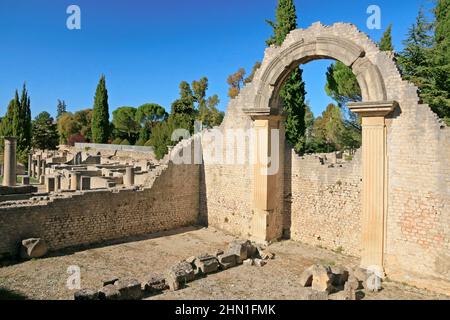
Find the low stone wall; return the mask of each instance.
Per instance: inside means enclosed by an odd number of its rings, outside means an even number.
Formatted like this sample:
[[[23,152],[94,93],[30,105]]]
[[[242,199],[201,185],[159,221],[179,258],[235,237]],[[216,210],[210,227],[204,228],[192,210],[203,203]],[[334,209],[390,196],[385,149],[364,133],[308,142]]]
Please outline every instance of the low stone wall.
[[[15,205],[0,208],[0,258],[15,256],[21,240],[25,238],[36,237],[42,238],[48,243],[50,251],[74,246],[92,244],[108,240],[118,239],[130,236],[158,232],[196,224],[198,219],[199,206],[199,171],[197,165],[176,165],[169,163],[154,180],[152,186],[141,191],[132,190],[110,191],[93,191],[72,194],[65,198],[55,198],[33,205]]]

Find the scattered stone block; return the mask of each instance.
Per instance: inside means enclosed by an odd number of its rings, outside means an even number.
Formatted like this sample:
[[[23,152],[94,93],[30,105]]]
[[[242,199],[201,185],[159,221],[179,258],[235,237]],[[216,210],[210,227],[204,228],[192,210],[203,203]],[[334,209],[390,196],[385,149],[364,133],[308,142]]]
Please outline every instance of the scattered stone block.
[[[243,261],[243,265],[246,266],[253,266],[254,263],[253,259],[247,259]]]
[[[369,291],[372,292],[377,292],[381,291],[382,287],[382,278],[378,275],[374,273],[368,277],[364,283],[364,288]]]
[[[119,280],[119,277],[113,276],[109,277],[106,277],[102,280],[103,286],[104,287],[110,284],[113,284]]]
[[[205,254],[197,257],[196,261],[195,259],[195,264],[198,269],[201,273],[206,274],[212,273],[217,271],[219,267],[218,259],[214,256],[208,255],[209,254]]]
[[[350,273],[357,279],[362,282],[364,282],[366,281],[368,277],[368,273],[367,270],[357,267],[359,268],[356,268],[352,269]]]
[[[350,274],[348,279],[345,285],[348,286],[350,286],[353,290],[357,291],[358,290],[363,289],[362,282],[357,279],[354,275],[355,274]]]
[[[231,268],[237,265],[237,256],[233,254],[223,254],[218,256],[218,261],[221,269],[224,270]]]
[[[266,260],[270,260],[275,259],[275,253],[273,253],[269,251],[263,250],[264,251],[259,251],[259,255],[261,259]]]
[[[217,250],[216,251],[215,257],[216,256],[217,257],[224,254],[224,251],[220,249],[219,249]]]
[[[165,279],[162,275],[152,274],[148,276],[148,280],[149,279],[146,283],[144,287],[145,292],[152,294],[155,294],[160,293],[165,290],[168,289],[168,284],[167,284]]]
[[[31,239],[26,239],[22,241],[21,245],[20,254],[21,258],[25,259],[40,258],[44,256],[48,251],[48,247],[45,241],[39,238],[29,238]]]
[[[257,258],[253,260],[255,266],[263,267],[263,266],[267,264],[267,261],[265,260],[259,259]]]
[[[194,256],[190,256],[192,257],[186,258],[188,259],[184,260],[193,266],[195,265],[195,260],[198,259]]]
[[[110,284],[106,286],[105,286],[99,291],[98,296],[100,300],[118,300],[122,297],[120,297],[121,294],[117,286]]]
[[[166,276],[166,280],[169,286],[172,291],[178,290],[183,287],[186,283],[195,280],[195,275],[194,270],[191,264],[185,261],[182,261],[171,267],[167,272]]]
[[[138,280],[134,279],[125,279],[123,280],[118,280],[115,284],[115,285],[120,293],[120,299],[123,300],[140,300],[142,297],[142,293],[141,284]]]
[[[315,265],[312,269],[313,276],[312,289],[318,291],[322,292],[326,291],[328,293],[332,293],[334,290],[332,283],[333,282],[333,278],[330,267],[324,267],[326,266]]]
[[[250,246],[252,246],[250,241],[246,240],[235,240],[229,244],[229,247],[227,253],[230,254],[235,254],[238,258],[236,263],[241,264],[245,259],[250,258],[249,253],[251,250]]]
[[[344,267],[338,266],[332,266],[331,268],[331,272],[333,275],[333,283],[331,283],[335,286],[344,286],[344,285],[347,281],[349,277],[349,272]]]
[[[301,286],[306,287],[310,287],[312,286],[313,278],[313,270],[314,266],[312,266],[303,271],[303,272],[300,276],[299,281]]]
[[[301,298],[301,300],[315,301],[324,300],[329,300],[329,297],[328,292],[324,291],[317,291],[310,288],[308,288],[302,293]]]
[[[82,289],[80,290],[79,290],[74,293],[74,300],[82,301],[89,300],[98,300],[99,298],[99,294],[96,290],[90,289]]]

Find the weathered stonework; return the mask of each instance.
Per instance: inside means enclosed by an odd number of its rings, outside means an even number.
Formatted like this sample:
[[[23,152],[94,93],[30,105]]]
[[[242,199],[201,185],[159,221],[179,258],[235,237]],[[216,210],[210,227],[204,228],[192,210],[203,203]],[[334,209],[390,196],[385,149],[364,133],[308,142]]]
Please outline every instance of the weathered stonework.
[[[383,52],[364,34],[350,24],[338,23],[328,27],[317,23],[305,30],[294,30],[287,37],[282,46],[266,48],[264,59],[253,80],[243,88],[238,96],[230,101],[223,123],[217,128],[224,137],[223,146],[216,149],[208,140],[208,130],[172,148],[171,154],[176,154],[185,147],[200,144],[203,164],[176,165],[169,156],[162,160],[160,169],[145,175],[135,174],[135,181],[147,187],[140,191],[132,189],[76,192],[64,197],[56,197],[21,206],[0,206],[0,254],[13,254],[20,239],[38,237],[45,239],[51,250],[169,229],[201,222],[243,237],[268,242],[284,237],[360,257],[363,265],[373,264],[382,266],[389,278],[450,294],[450,131],[426,105],[420,104],[416,87],[402,79],[390,54]],[[258,127],[265,133],[256,148],[268,157],[270,137],[268,128],[282,128],[282,108],[278,96],[279,90],[290,71],[299,64],[322,58],[334,58],[352,67],[362,91],[364,102],[350,107],[363,116],[363,146],[352,161],[330,166],[315,155],[299,157],[280,139],[281,160],[278,173],[264,178],[259,172],[268,168],[261,163],[250,163],[248,147],[237,143],[235,138],[244,135],[246,130]],[[123,183],[123,174],[104,169],[111,181],[95,175],[90,176],[90,189]],[[45,160],[37,155],[31,170],[37,178],[45,174]],[[64,191],[71,188],[70,170],[63,170],[59,184]],[[79,151],[71,162],[73,166],[80,165],[84,155]],[[211,154],[223,154],[222,162],[215,161]],[[86,161],[98,164],[98,157],[92,156]]]
[[[227,130],[254,128],[252,114],[276,114],[281,107],[278,97],[278,91],[290,71],[299,64],[322,58],[333,58],[341,61],[351,67],[356,75],[363,94],[363,101],[383,104],[394,101],[394,111],[380,115],[386,119],[380,125],[385,127],[385,155],[381,157],[382,164],[379,176],[382,180],[383,195],[377,190],[379,215],[376,245],[382,250],[372,257],[381,260],[387,274],[392,278],[450,293],[449,269],[450,242],[450,131],[427,106],[420,104],[415,85],[403,80],[390,54],[382,51],[364,34],[351,24],[338,23],[328,27],[317,23],[306,29],[293,30],[287,37],[282,46],[266,48],[263,64],[256,73],[253,81],[242,89],[238,97],[230,101],[225,118],[219,129],[226,135]],[[342,210],[342,204],[336,201],[336,208],[331,204],[325,209],[315,209],[325,204],[321,197],[302,206],[295,197],[312,199],[332,187],[337,189],[332,197],[344,197],[348,191],[352,202],[361,199],[359,208],[363,208],[361,191],[355,172],[364,172],[364,164],[358,169],[356,163],[351,176],[341,179],[346,188],[337,188],[327,181],[327,174],[317,174],[325,180],[308,178],[302,181],[311,188],[303,191],[293,182],[291,218],[284,216],[283,221],[292,221],[291,237],[310,243],[319,244],[315,233],[301,228],[307,226],[325,237],[324,246],[337,249],[342,246],[343,251],[356,255],[360,253],[363,233],[361,227],[362,211],[358,213],[358,209]],[[252,167],[248,162],[241,165],[218,165],[205,160],[201,188],[201,215],[209,224],[237,234],[252,235],[251,222],[254,214],[252,193],[254,189]],[[276,200],[275,212],[287,212],[283,195],[290,193],[284,181],[283,187],[268,195]],[[335,220],[327,223],[328,214],[346,211],[353,218],[360,213],[359,221]],[[350,239],[351,235],[338,237],[336,229],[345,230],[344,223],[349,223],[355,240]],[[208,145],[203,145],[204,152],[209,153]],[[292,172],[292,181],[296,182],[296,178]],[[366,142],[362,148],[370,148]]]
[[[41,201],[34,205],[14,205],[10,207],[2,207],[0,211],[0,257],[14,256],[21,240],[26,238],[39,237],[46,241],[50,250],[56,250],[73,246],[84,245],[136,235],[158,232],[196,224],[198,219],[199,175],[198,166],[168,164],[167,168],[163,168],[151,187],[139,191],[131,190],[114,191],[108,190],[70,194],[63,198],[51,198],[47,201]],[[176,181],[183,181],[182,185]]]

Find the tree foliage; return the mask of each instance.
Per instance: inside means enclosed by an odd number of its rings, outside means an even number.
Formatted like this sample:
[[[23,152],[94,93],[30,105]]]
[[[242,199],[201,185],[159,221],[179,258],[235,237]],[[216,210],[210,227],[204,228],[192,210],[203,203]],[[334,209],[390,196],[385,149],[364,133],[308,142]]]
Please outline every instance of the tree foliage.
[[[415,22],[411,27],[408,32],[407,38],[404,42],[404,49],[399,55],[398,62],[403,78],[412,82],[418,87],[420,96],[424,103],[428,103],[432,110],[450,126],[450,54],[448,50],[450,43],[450,36],[447,32],[450,28],[450,0],[439,0],[434,10],[435,18],[434,23],[430,23],[427,19],[423,8],[421,8]]]
[[[92,119],[92,139],[94,143],[107,143],[109,138],[110,130],[109,116],[108,95],[106,84],[105,76],[103,74],[99,81],[96,91],[94,99],[94,103]]]
[[[39,114],[32,122],[32,147],[43,150],[55,150],[59,143],[59,137],[57,129],[57,125],[54,123],[54,119],[51,117],[49,113],[44,111]]]
[[[218,96],[214,95],[207,98],[206,93],[208,89],[208,80],[205,76],[198,81],[193,81],[192,84],[193,92],[196,104],[197,104],[196,109],[198,113],[196,120],[200,121],[203,126],[210,128],[220,125],[222,121],[224,116],[223,112],[220,112],[217,108],[220,101]]]
[[[20,99],[17,89],[14,96],[14,97],[9,104],[5,115],[0,126],[0,132],[1,136],[12,136],[17,138],[17,155],[19,162],[26,163],[27,159],[27,155],[31,146],[32,129],[31,124],[31,101],[24,83]],[[3,141],[1,141],[0,145],[3,149]]]
[[[63,114],[67,112],[67,106],[64,100],[59,100],[58,98],[57,107],[57,115],[56,119],[59,119]]]
[[[390,24],[384,33],[379,43],[380,50],[385,51],[394,51],[394,48],[392,42],[392,24]]]
[[[243,68],[239,68],[236,72],[232,74],[227,78],[227,82],[230,87],[229,86],[228,96],[232,99],[238,96],[239,93],[244,84],[244,77],[246,73],[244,69]]]
[[[81,110],[74,113],[67,112],[61,115],[57,120],[57,126],[61,144],[66,144],[73,145],[73,142],[88,142],[92,140],[91,129],[93,109],[85,109],[85,110]]]
[[[280,97],[283,102],[286,115],[286,139],[294,148],[299,153],[303,153],[305,144],[305,115],[306,107],[305,98],[306,94],[305,85],[302,79],[302,72],[300,68],[295,68],[291,73],[280,92]],[[297,28],[297,18],[295,6],[293,0],[278,0],[276,12],[276,21],[267,21],[273,29],[273,35],[266,42],[267,45],[274,45],[281,46],[289,32]]]
[[[296,9],[293,0],[278,0],[278,3],[276,11],[276,21],[266,20],[266,21],[273,29],[273,34],[266,42],[267,46],[275,45],[280,46],[284,41],[287,35],[293,30],[297,28],[297,22]]]
[[[113,111],[113,118],[112,122],[114,126],[114,129],[118,132],[117,136],[122,137],[127,140],[131,142],[136,140],[136,137],[140,130],[140,123],[136,119],[136,108],[132,107],[128,107],[120,107]]]

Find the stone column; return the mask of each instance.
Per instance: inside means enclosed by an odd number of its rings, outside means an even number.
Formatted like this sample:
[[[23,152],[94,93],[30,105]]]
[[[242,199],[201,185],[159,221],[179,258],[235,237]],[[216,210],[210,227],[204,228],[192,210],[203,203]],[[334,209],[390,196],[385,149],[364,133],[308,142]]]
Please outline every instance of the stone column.
[[[124,176],[123,177],[124,181],[123,182],[125,186],[129,187],[134,185],[134,167],[126,167],[126,171]]]
[[[31,171],[29,175],[30,177],[31,178],[35,176],[35,160],[32,159],[31,166]]]
[[[32,159],[32,153],[29,153],[28,156],[28,173],[27,171],[28,176],[31,176],[32,166],[33,157]]]
[[[362,250],[361,265],[363,268],[376,267],[383,269],[385,236],[385,227],[387,196],[387,161],[385,117],[394,110],[396,103],[392,101],[355,103],[349,105],[350,110],[358,114],[362,117],[362,177],[363,181],[362,192]]]
[[[45,170],[46,166],[46,160],[42,160],[41,163],[42,166],[41,171],[41,175],[45,175],[46,174]]]
[[[41,174],[41,155],[37,155],[36,158],[36,179],[39,181]]]
[[[253,164],[253,215],[251,225],[251,236],[255,241],[262,242],[269,242],[281,238],[283,228],[282,211],[283,209],[280,195],[283,191],[283,185],[280,180],[283,176],[284,160],[284,132],[283,117],[280,115],[275,115],[268,112],[260,112],[255,110],[245,111],[251,116],[254,121],[252,160]]]
[[[4,137],[4,158],[3,181],[3,186],[12,187],[16,185],[16,165],[17,167],[16,158],[16,149],[17,139],[13,137]]]
[[[70,190],[71,190],[75,191],[79,189],[78,183],[80,175],[80,173],[78,172],[73,172],[71,173],[70,182]]]

